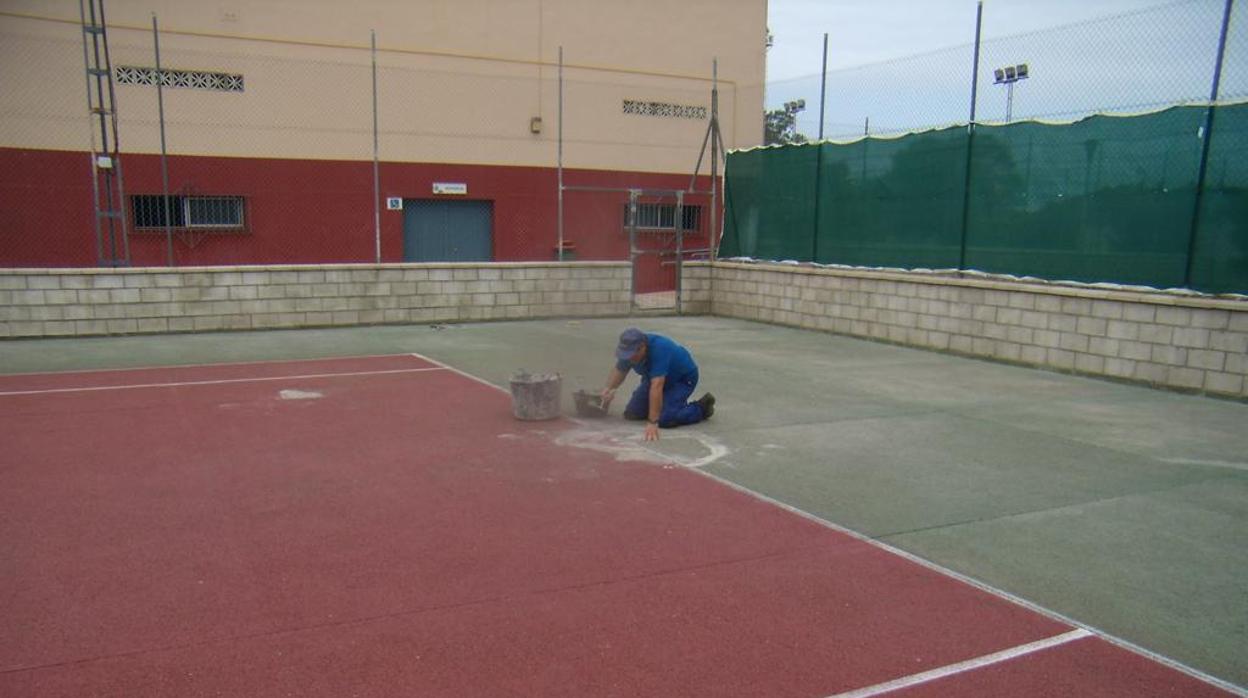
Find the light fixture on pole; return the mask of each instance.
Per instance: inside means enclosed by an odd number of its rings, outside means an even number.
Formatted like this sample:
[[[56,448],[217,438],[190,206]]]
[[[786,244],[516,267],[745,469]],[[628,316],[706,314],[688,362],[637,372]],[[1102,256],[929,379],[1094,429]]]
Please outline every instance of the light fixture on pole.
[[[1007,105],[1005,122],[1008,123],[1012,120],[1012,107],[1014,84],[1029,77],[1029,65],[1024,63],[1012,66],[1008,66],[994,70],[994,84],[1005,84],[1007,87]]]

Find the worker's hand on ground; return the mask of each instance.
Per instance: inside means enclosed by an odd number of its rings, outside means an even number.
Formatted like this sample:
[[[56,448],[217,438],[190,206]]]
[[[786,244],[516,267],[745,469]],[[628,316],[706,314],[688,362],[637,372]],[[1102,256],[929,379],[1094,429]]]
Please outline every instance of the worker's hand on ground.
[[[645,428],[644,441],[659,441],[659,427],[656,423],[648,422]]]
[[[601,393],[601,404],[604,411],[608,408],[616,392],[614,388],[604,388]]]

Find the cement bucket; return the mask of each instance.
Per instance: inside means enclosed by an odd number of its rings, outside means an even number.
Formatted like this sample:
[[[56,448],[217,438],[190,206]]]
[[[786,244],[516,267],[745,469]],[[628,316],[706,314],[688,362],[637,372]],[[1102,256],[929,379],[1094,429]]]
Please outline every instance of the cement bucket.
[[[510,384],[513,401],[513,414],[516,419],[530,421],[555,419],[561,415],[561,378],[559,374],[532,374],[522,371],[513,375]]]

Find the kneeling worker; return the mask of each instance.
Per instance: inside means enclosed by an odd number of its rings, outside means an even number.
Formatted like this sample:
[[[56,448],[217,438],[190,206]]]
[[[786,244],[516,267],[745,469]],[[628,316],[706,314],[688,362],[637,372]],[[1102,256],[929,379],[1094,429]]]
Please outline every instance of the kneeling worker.
[[[667,337],[654,333],[647,334],[636,328],[630,328],[622,332],[616,352],[616,364],[609,374],[606,386],[602,392],[602,404],[604,409],[608,408],[618,387],[625,379],[630,368],[641,376],[641,381],[624,409],[624,418],[632,420],[646,420],[645,441],[653,441],[659,438],[659,427],[668,428],[700,422],[712,416],[716,399],[709,392],[694,402],[688,401],[697,385],[699,377],[698,368],[689,350]]]

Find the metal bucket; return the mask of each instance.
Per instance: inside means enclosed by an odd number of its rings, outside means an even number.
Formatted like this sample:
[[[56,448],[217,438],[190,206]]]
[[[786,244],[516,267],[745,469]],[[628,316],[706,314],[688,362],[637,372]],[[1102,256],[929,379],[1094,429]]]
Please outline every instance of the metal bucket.
[[[561,378],[559,374],[532,374],[522,371],[513,375],[510,384],[513,401],[513,414],[516,419],[528,421],[547,420],[558,418],[561,412]]]

